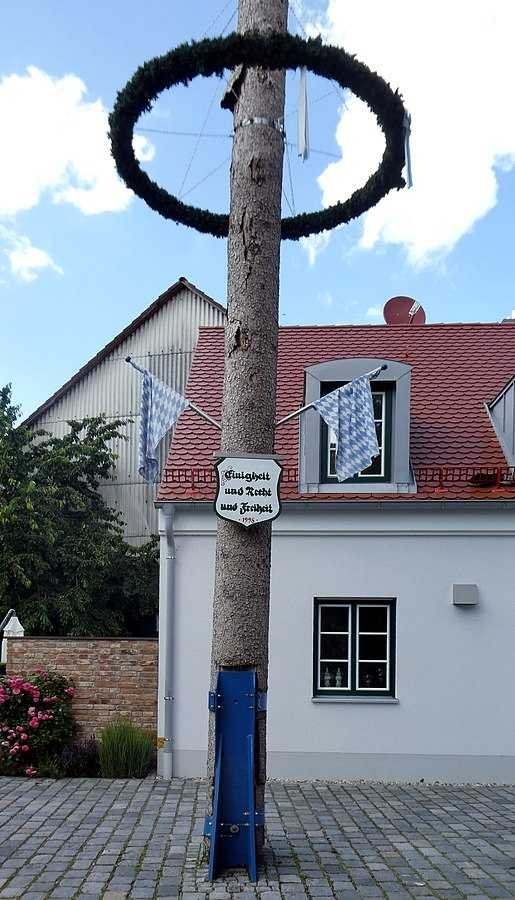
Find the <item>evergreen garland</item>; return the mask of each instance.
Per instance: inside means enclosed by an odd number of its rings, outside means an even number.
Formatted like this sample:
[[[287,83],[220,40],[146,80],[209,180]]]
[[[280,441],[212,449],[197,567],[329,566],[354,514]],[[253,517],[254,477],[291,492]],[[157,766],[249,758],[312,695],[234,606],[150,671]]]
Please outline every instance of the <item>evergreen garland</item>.
[[[317,212],[306,213],[282,219],[282,238],[294,240],[334,228],[362,214],[373,206],[392,189],[405,186],[402,171],[404,164],[404,107],[400,96],[377,74],[342,49],[322,44],[320,39],[304,39],[288,34],[234,33],[228,36],[180,45],[175,49],[142,65],[118,95],[113,111],[109,117],[111,148],[118,172],[125,183],[153,209],[164,217],[218,237],[227,237],[229,217],[186,204],[156,184],[141,168],[135,157],[132,145],[134,127],[142,113],[150,111],[152,104],[161,92],[178,84],[186,85],[196,76],[223,75],[224,69],[233,70],[239,65],[269,69],[292,69],[304,66],[315,74],[335,81],[344,89],[349,89],[367,104],[375,115],[385,135],[386,147],[379,167],[362,188],[355,191],[346,201]]]

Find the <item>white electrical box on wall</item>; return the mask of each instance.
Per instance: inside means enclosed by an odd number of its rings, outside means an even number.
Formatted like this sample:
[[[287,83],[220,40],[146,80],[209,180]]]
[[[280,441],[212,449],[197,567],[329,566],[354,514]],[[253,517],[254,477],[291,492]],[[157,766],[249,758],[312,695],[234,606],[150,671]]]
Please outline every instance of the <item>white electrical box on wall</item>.
[[[479,595],[478,586],[475,584],[453,584],[452,589],[452,601],[454,606],[477,606],[479,603]]]

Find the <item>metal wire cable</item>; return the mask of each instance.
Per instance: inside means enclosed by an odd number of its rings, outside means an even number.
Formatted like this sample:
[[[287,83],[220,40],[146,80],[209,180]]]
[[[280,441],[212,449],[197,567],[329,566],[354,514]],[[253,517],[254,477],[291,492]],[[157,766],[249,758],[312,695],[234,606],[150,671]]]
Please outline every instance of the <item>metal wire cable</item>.
[[[139,132],[160,134],[177,136],[209,138],[215,138],[230,139],[233,135],[230,133],[225,133],[193,132],[163,129],[147,127],[141,127],[137,126],[134,130]]]
[[[334,91],[330,90],[311,101],[308,101],[308,109],[320,102],[328,97],[333,95]],[[298,109],[296,108],[292,110],[285,114],[284,119],[290,118],[298,113]]]
[[[197,137],[190,159],[188,163],[180,186],[177,195],[180,200],[183,196],[183,190],[192,165],[199,147],[200,141],[203,136],[204,131],[213,106],[219,90],[218,86],[217,84],[212,95],[200,132]]]
[[[289,211],[292,216],[294,215],[294,211],[293,210],[289,199],[283,186],[282,191],[282,195],[286,202]]]
[[[184,195],[183,190],[192,165],[198,150],[199,144],[204,132],[212,109],[219,90],[218,85],[216,85],[203,122],[201,129],[194,146],[191,157],[185,171],[177,196],[180,200]],[[234,10],[221,33],[223,35],[225,31],[229,26],[236,14],[236,10]],[[191,191],[186,192],[190,193]]]
[[[183,136],[187,137],[232,139],[233,133],[215,133],[187,132],[163,129],[158,129],[141,127],[137,127],[133,130],[138,133],[151,133],[174,136]],[[332,152],[310,147],[310,153],[314,153],[336,159],[340,159],[340,155]],[[291,142],[284,142],[290,147],[294,148],[295,144]]]
[[[309,150],[310,154],[314,153],[315,154],[326,156],[337,160],[341,159],[341,155],[331,152],[313,148],[310,146]],[[287,142],[289,147],[295,148],[295,144],[291,142]]]
[[[222,37],[225,32],[236,16],[237,14],[237,7],[233,12],[228,20],[225,25],[220,34]]]
[[[230,161],[231,157],[227,157],[219,164],[191,187],[182,195],[182,199],[183,199],[193,192],[193,191],[201,185]]]
[[[309,37],[295,9],[294,0],[290,0],[289,8],[291,11],[294,19],[301,30],[305,38]],[[333,90],[337,95],[345,106],[345,99],[344,95],[341,90],[340,86],[333,80],[330,80],[333,86]]]
[[[287,167],[290,186],[291,196],[292,202],[291,206],[292,210],[292,215],[295,215],[295,204],[291,166],[289,147],[289,144],[286,140],[286,135],[285,138],[285,143],[287,163]]]
[[[206,37],[213,27],[229,7],[234,4],[234,0],[228,0],[222,8],[212,20],[202,33],[202,37]]]

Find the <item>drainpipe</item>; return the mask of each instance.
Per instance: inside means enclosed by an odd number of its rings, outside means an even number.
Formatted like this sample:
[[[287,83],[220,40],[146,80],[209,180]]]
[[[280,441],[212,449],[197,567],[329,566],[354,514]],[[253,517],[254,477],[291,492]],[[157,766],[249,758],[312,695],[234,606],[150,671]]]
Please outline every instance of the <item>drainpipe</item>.
[[[164,780],[171,780],[173,776],[173,695],[174,638],[175,634],[174,624],[175,576],[174,505],[168,505],[158,509],[158,515],[160,542],[159,620],[158,702],[158,760],[157,775]]]

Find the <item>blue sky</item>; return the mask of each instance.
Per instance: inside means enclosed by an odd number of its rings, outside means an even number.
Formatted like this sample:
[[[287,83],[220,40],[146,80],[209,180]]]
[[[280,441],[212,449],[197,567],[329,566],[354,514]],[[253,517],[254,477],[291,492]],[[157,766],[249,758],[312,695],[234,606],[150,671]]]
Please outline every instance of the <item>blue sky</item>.
[[[5,4],[0,15],[0,114],[4,128],[0,152],[0,383],[13,382],[14,396],[28,415],[181,274],[223,303],[226,295],[226,242],[205,236],[163,220],[117,183],[105,144],[105,117],[117,93],[139,64],[185,40],[234,28],[237,2],[197,0],[188,4],[150,0],[144,3],[93,0],[85,7],[60,0],[27,0],[23,5]],[[473,0],[419,2],[416,14],[408,0],[365,0],[353,5],[336,0],[317,0],[309,5],[293,0],[290,30],[299,31],[299,20],[307,30],[344,45],[402,90],[413,119],[414,190],[390,196],[373,212],[316,245],[283,244],[281,278],[281,323],[380,323],[383,303],[394,294],[410,294],[424,304],[429,321],[495,321],[510,315],[515,305],[513,237],[515,204],[515,117],[510,113],[514,66],[510,43],[515,17],[511,0],[488,4]],[[153,178],[177,192],[191,163],[183,189],[189,201],[221,210],[227,207],[231,116],[218,108],[221,81],[197,79],[192,85],[163,95],[153,112],[140,122],[139,149]],[[290,148],[293,194],[286,176],[284,210],[293,202],[298,212],[342,199],[374,169],[383,148],[372,116],[352,97],[343,98],[325,81],[309,78],[311,144],[317,152],[304,164]],[[287,136],[295,143],[297,75],[288,77]],[[196,140],[154,131],[200,131],[211,103],[205,131],[227,136],[201,139],[194,155]],[[195,184],[219,165],[220,170],[194,190]],[[479,51],[484,63],[480,79],[475,75]]]

